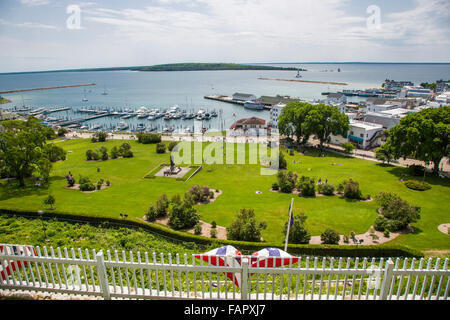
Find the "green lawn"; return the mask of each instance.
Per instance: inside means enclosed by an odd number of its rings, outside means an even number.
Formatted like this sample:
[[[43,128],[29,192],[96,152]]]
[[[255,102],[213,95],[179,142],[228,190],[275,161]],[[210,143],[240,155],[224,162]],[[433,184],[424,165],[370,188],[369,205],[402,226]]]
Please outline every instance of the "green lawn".
[[[41,209],[48,210],[41,202],[49,193],[56,197],[56,211],[60,212],[98,216],[118,217],[121,212],[140,218],[144,216],[149,206],[157,200],[161,194],[165,193],[170,197],[176,194],[183,195],[192,185],[199,184],[222,190],[223,194],[213,204],[196,206],[202,220],[209,222],[216,221],[218,225],[226,227],[230,225],[240,208],[253,208],[259,220],[267,221],[268,228],[262,233],[265,241],[281,243],[285,238],[281,231],[288,218],[288,209],[291,198],[294,197],[294,213],[304,212],[308,216],[307,227],[313,235],[319,235],[327,228],[332,228],[343,234],[348,234],[352,231],[358,234],[366,232],[375,220],[377,206],[375,202],[357,202],[335,197],[304,198],[292,195],[269,192],[272,183],[276,181],[276,176],[264,176],[260,174],[261,165],[205,165],[197,175],[187,182],[176,181],[172,178],[143,179],[144,175],[162,163],[169,163],[169,154],[156,154],[155,145],[141,145],[134,141],[130,141],[135,158],[110,160],[105,162],[85,162],[85,150],[98,148],[104,145],[110,150],[113,146],[119,146],[122,141],[110,141],[94,144],[87,140],[72,140],[57,143],[68,151],[68,160],[54,164],[49,185],[44,188],[35,188],[29,183],[27,188],[19,189],[14,181],[8,186],[4,180],[0,185],[0,208],[37,211]],[[417,233],[401,236],[391,242],[401,244],[421,250],[441,250],[450,249],[450,236],[438,232],[437,225],[450,222],[450,204],[449,181],[435,178],[426,179],[434,188],[424,192],[409,190],[398,180],[402,173],[406,173],[406,169],[392,166],[383,166],[375,162],[329,154],[324,159],[313,155],[302,156],[297,154],[294,156],[285,155],[289,170],[294,170],[300,175],[305,175],[324,180],[336,185],[343,180],[351,178],[359,181],[363,194],[369,194],[373,197],[381,191],[394,192],[411,204],[422,207],[421,220],[413,225]],[[80,174],[91,178],[94,183],[100,178],[111,181],[111,188],[90,194],[84,194],[78,191],[65,189],[66,181],[64,177],[70,171],[78,181]],[[258,190],[262,191],[261,195],[255,194]]]

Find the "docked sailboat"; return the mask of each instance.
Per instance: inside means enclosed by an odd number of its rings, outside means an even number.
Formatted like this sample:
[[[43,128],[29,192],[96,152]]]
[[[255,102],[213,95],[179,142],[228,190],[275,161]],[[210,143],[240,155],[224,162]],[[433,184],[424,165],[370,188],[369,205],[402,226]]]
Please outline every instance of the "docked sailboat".
[[[129,128],[128,124],[127,124],[124,122],[120,122],[118,126],[117,125],[117,130],[123,131]]]

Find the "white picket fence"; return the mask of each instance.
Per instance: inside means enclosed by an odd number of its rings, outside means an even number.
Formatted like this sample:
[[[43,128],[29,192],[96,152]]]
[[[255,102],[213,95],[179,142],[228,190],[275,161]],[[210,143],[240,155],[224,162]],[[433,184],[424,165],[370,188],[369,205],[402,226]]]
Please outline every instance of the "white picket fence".
[[[156,254],[108,251],[106,253],[79,249],[42,248],[36,247],[37,256],[30,257],[11,255],[0,255],[0,263],[14,265],[17,269],[4,279],[0,279],[0,290],[16,290],[36,292],[54,292],[72,295],[85,295],[101,297],[105,299],[236,299],[253,300],[448,300],[450,272],[447,268],[448,259],[374,259],[315,257],[301,257],[298,263],[279,268],[251,267],[247,257],[242,258],[242,263],[237,267],[214,266],[187,255]],[[236,277],[240,278],[240,287],[233,281]],[[26,262],[18,265],[18,261]]]

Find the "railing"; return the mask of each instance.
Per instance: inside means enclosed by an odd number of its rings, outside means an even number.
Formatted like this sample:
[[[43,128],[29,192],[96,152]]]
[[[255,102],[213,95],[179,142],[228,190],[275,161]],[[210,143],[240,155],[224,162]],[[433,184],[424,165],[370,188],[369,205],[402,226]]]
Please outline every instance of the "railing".
[[[285,267],[273,267],[279,258],[254,258],[239,256],[230,259],[237,259],[241,262],[232,266],[219,266],[219,260],[211,256],[156,254],[111,251],[101,252],[77,249],[43,248],[35,247],[36,256],[0,255],[0,264],[14,266],[8,277],[0,278],[0,290],[17,290],[64,293],[74,295],[87,295],[101,297],[105,299],[219,299],[274,300],[447,300],[450,286],[450,272],[447,268],[448,259],[389,259],[309,257],[300,257],[297,264],[290,259]],[[208,263],[196,258],[204,258]]]

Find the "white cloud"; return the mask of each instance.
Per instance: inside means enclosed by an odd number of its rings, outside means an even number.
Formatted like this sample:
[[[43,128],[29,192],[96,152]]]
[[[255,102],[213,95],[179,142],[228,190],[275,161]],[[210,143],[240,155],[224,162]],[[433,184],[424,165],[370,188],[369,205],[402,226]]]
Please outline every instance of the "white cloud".
[[[37,6],[46,5],[50,3],[52,1],[48,0],[20,0],[21,3],[28,6]]]

